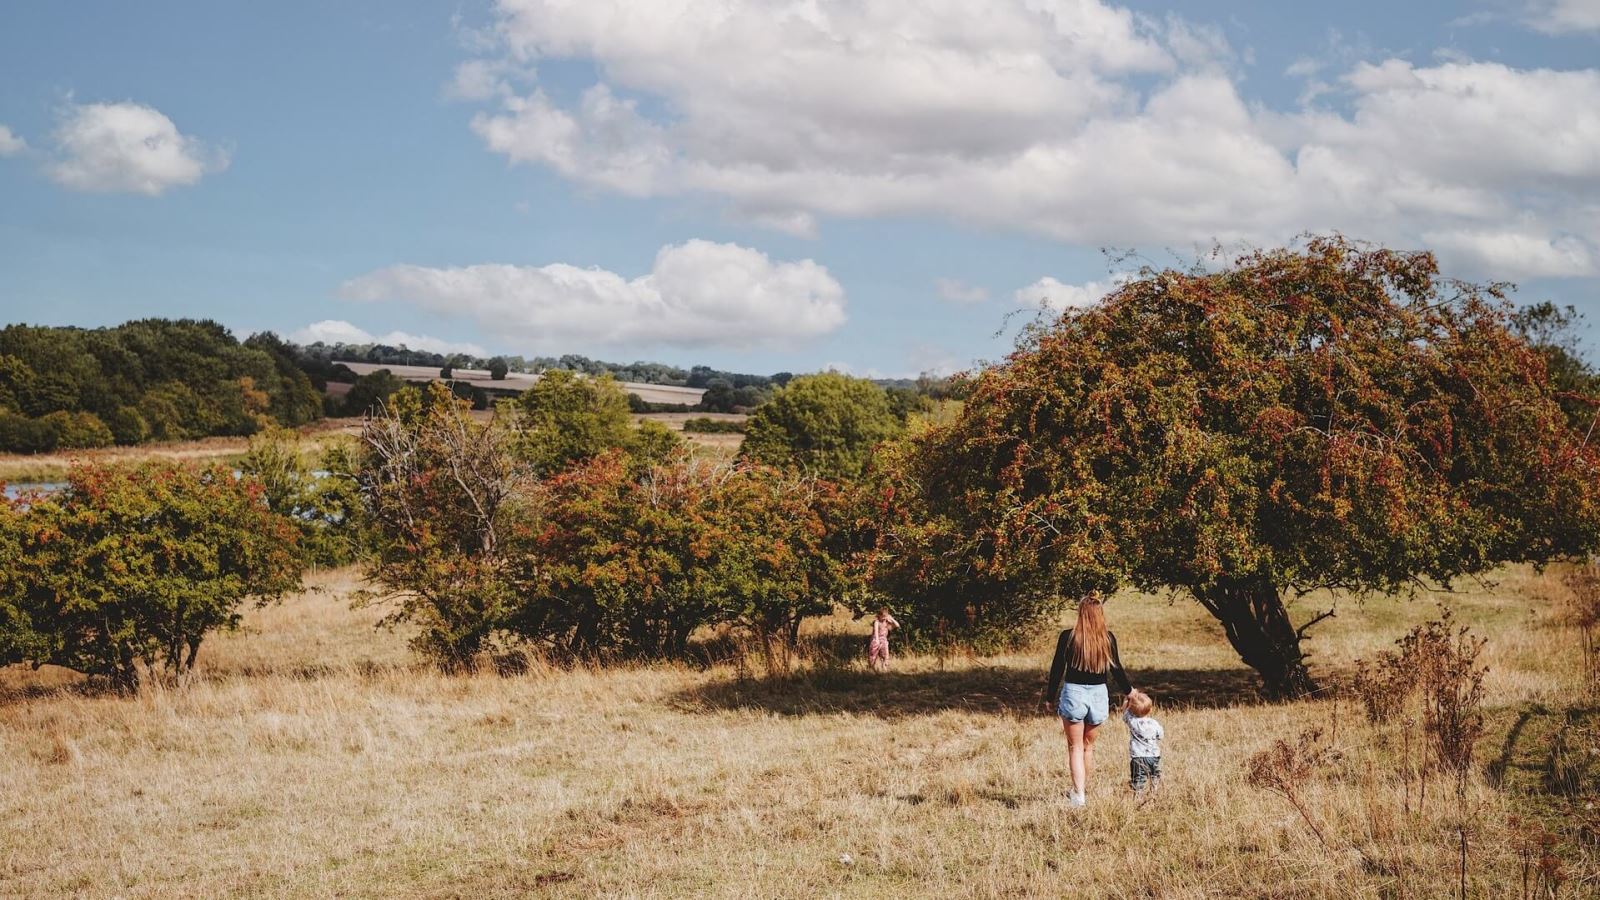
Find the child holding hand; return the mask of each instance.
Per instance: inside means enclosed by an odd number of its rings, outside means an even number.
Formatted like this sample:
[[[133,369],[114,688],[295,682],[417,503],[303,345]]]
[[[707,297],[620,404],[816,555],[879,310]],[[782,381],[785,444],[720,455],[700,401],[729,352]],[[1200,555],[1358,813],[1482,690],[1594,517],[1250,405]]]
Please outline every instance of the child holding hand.
[[[1142,690],[1132,690],[1128,696],[1122,716],[1130,735],[1130,784],[1135,794],[1143,794],[1147,789],[1152,790],[1160,785],[1161,742],[1164,736],[1164,729],[1152,715],[1154,704],[1152,698]]]

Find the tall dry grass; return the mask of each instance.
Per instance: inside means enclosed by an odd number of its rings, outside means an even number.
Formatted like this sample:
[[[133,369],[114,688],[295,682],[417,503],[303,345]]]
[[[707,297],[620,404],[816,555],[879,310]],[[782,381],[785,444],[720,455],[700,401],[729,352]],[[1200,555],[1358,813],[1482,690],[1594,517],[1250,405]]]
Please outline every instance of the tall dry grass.
[[[1194,604],[1125,594],[1107,609],[1134,678],[1155,695],[1168,736],[1164,791],[1142,806],[1126,792],[1126,732],[1114,722],[1103,730],[1087,809],[1067,808],[1064,746],[1057,722],[1036,712],[1050,635],[1029,652],[991,658],[898,658],[893,674],[873,677],[860,661],[822,662],[792,679],[742,681],[734,668],[651,667],[445,678],[409,659],[402,636],[371,630],[379,611],[348,609],[349,573],[324,573],[309,592],[250,616],[246,632],[215,641],[203,651],[205,676],[182,688],[153,687],[132,698],[97,696],[7,673],[8,697],[0,706],[0,896],[674,897],[942,896],[1271,897],[1437,897],[1458,893],[1458,825],[1466,825],[1470,896],[1516,896],[1533,825],[1510,825],[1538,788],[1516,780],[1541,759],[1537,723],[1510,732],[1527,711],[1568,709],[1581,666],[1577,642],[1552,609],[1560,579],[1513,569],[1497,586],[1450,597],[1458,619],[1487,636],[1489,734],[1462,800],[1442,789],[1420,804],[1395,767],[1403,732],[1374,729],[1351,698],[1265,706],[1214,626]],[[1433,613],[1430,598],[1344,603],[1311,642],[1320,673],[1335,676]],[[1291,805],[1245,781],[1250,754],[1316,727],[1340,758],[1309,775],[1298,796],[1323,833],[1323,844]],[[1593,895],[1593,868],[1564,848],[1561,896]],[[848,649],[864,641],[864,623],[824,622],[815,642]]]

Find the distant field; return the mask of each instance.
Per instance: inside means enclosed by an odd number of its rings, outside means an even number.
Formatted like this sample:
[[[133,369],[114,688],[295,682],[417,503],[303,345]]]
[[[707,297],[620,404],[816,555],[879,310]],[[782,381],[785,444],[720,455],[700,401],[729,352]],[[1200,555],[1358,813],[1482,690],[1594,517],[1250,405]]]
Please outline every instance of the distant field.
[[[0,481],[14,484],[58,481],[64,478],[73,461],[134,462],[147,459],[228,460],[240,457],[248,448],[248,437],[214,437],[195,441],[150,443],[136,446],[67,451],[36,455],[0,453]],[[742,434],[703,434],[682,432],[683,421],[697,417],[739,421],[747,417],[737,414],[695,413],[653,413],[633,416],[636,422],[649,419],[661,422],[676,431],[692,444],[726,455],[734,454],[744,439]],[[308,438],[306,449],[310,451],[329,439],[359,436],[362,422],[360,418],[334,418],[324,420],[302,431]],[[492,409],[472,413],[475,419],[486,422],[493,417]]]
[[[248,449],[248,437],[213,437],[193,441],[173,442],[156,442],[134,446],[64,451],[36,455],[0,453],[0,481],[12,483],[53,481],[63,479],[74,461],[91,461],[104,463],[133,462],[150,459],[191,460],[226,460],[239,457]],[[306,449],[310,450],[326,441],[359,434],[361,419],[325,419],[301,431],[308,438]]]
[[[690,444],[711,450],[721,455],[733,456],[742,445],[745,435],[741,433],[704,433],[683,431],[683,426],[686,421],[696,418],[707,418],[716,420],[741,422],[747,420],[749,416],[742,414],[704,413],[650,413],[636,415],[635,420],[640,421],[647,419],[661,422],[679,433]]]
[[[647,402],[695,405],[699,403],[704,393],[703,389],[652,384],[623,382],[622,386],[626,392],[634,394]],[[482,387],[518,391],[526,390],[538,381],[538,376],[524,373],[508,373],[504,380],[494,381],[486,370],[453,369],[452,379],[477,384]],[[440,367],[425,366],[386,365],[365,363],[341,362],[358,375],[367,374],[382,369],[388,369],[396,376],[409,381],[420,381],[438,379]]]
[[[981,658],[900,657],[892,675],[872,676],[859,659],[867,627],[842,616],[809,629],[820,662],[791,679],[742,680],[736,668],[665,666],[446,678],[416,663],[399,635],[371,628],[381,611],[348,609],[354,576],[341,570],[313,577],[309,591],[247,617],[245,631],[207,644],[198,681],[129,698],[77,694],[58,673],[0,672],[0,792],[8,822],[0,832],[0,896],[684,897],[1455,897],[1459,808],[1436,776],[1425,803],[1392,773],[1403,730],[1374,731],[1347,698],[1268,706],[1254,699],[1252,679],[1196,604],[1123,593],[1108,608],[1134,679],[1155,693],[1168,734],[1165,790],[1143,807],[1125,793],[1126,732],[1115,722],[1104,731],[1088,809],[1067,808],[1064,752],[1057,721],[1036,711],[1052,629],[1041,628],[1027,653]],[[1487,637],[1489,727],[1465,801],[1471,897],[1514,896],[1523,871],[1509,817],[1550,809],[1552,741],[1563,741],[1592,784],[1596,714],[1577,695],[1577,638],[1560,622],[1563,589],[1556,578],[1512,568],[1493,587],[1413,599],[1344,600],[1309,642],[1321,676],[1336,679],[1355,657],[1381,649],[1447,598],[1463,621]],[[1332,845],[1325,849],[1289,805],[1244,783],[1247,755],[1311,725],[1323,728],[1344,759],[1307,786],[1305,800]],[[1595,860],[1565,846],[1566,897],[1595,896]]]

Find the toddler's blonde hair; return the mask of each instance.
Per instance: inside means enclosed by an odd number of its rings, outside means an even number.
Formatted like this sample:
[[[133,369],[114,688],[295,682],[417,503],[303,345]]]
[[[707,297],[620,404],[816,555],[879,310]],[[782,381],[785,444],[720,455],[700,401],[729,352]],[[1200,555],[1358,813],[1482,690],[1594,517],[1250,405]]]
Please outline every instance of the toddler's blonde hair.
[[[1154,703],[1147,693],[1139,692],[1130,695],[1128,699],[1129,710],[1135,717],[1143,717],[1148,715],[1153,711]]]

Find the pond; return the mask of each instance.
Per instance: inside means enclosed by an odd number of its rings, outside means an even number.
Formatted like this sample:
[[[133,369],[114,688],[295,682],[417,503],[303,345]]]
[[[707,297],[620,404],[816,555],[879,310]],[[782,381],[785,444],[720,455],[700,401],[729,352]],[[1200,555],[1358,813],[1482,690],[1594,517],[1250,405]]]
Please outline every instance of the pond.
[[[24,494],[39,493],[50,494],[66,488],[66,482],[20,482],[5,484],[3,494],[8,499],[14,499]]]

